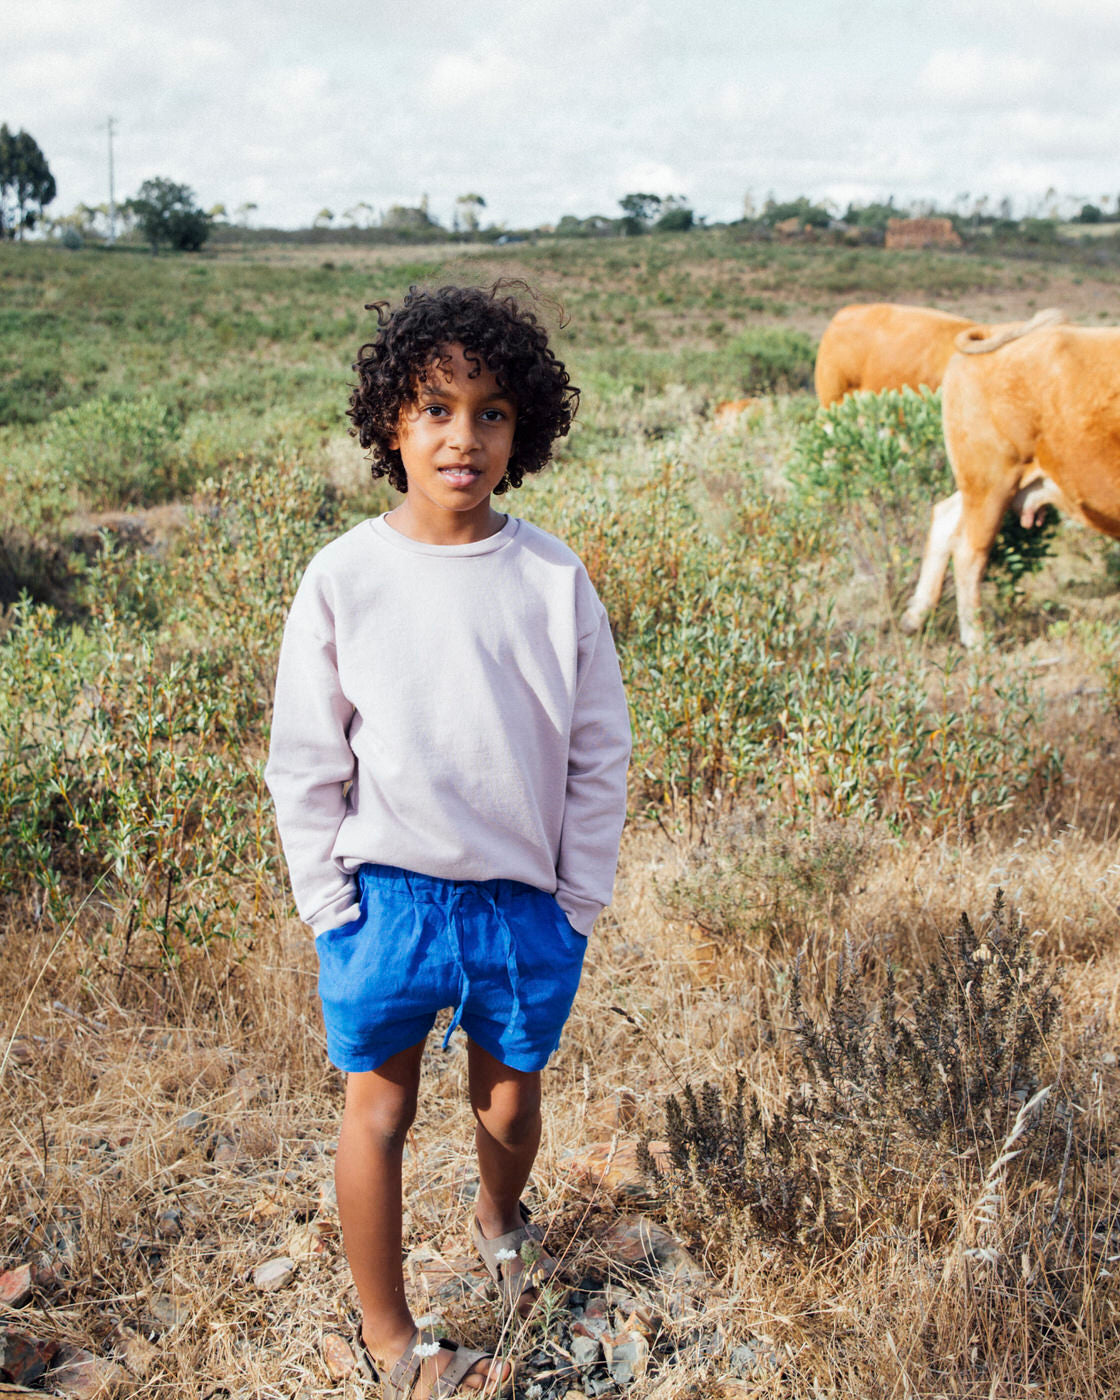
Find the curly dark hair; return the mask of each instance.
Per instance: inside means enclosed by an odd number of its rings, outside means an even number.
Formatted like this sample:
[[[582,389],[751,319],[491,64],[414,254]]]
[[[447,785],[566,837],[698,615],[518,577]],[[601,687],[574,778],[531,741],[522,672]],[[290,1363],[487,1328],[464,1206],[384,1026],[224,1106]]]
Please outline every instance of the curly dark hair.
[[[375,340],[362,346],[353,368],[359,376],[347,412],[362,448],[371,449],[371,475],[376,479],[385,475],[398,491],[407,492],[407,479],[400,452],[389,445],[404,408],[415,400],[426,373],[456,343],[493,373],[503,391],[513,398],[517,411],[512,452],[503,481],[495,489],[496,494],[521,485],[525,474],[540,471],[551,458],[553,441],[567,434],[579,402],[579,391],[548,344],[547,333],[534,314],[512,294],[514,290],[533,296],[525,283],[502,280],[489,288],[446,286],[432,291],[411,286],[401,305],[392,312],[388,302],[372,302],[365,309],[377,311],[379,330]]]

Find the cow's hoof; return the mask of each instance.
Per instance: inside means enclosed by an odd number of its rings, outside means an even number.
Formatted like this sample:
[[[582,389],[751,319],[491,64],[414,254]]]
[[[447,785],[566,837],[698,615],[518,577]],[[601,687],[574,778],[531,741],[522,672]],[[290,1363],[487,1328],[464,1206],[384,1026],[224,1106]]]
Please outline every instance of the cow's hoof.
[[[918,632],[922,625],[924,619],[922,615],[907,610],[902,616],[900,623],[900,628],[903,633],[907,635],[912,635]]]

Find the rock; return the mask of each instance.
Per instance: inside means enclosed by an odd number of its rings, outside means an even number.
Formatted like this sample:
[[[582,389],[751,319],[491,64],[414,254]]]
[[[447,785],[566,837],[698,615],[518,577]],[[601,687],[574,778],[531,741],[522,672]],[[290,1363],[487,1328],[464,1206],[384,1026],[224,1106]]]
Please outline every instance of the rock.
[[[329,1376],[333,1381],[344,1380],[357,1368],[357,1359],[348,1341],[336,1333],[326,1333],[323,1338],[321,1353],[323,1361]]]
[[[610,1309],[608,1301],[605,1296],[594,1296],[588,1299],[584,1309],[584,1320],[589,1324],[601,1323],[600,1331],[605,1330],[609,1320]]]
[[[238,1153],[238,1146],[232,1139],[225,1135],[220,1134],[215,1137],[210,1157],[213,1164],[218,1165],[229,1165],[236,1160]]]
[[[165,1295],[155,1295],[148,1301],[148,1313],[160,1331],[172,1331],[187,1322],[191,1315],[191,1310],[186,1304]]]
[[[313,1221],[293,1229],[287,1240],[288,1253],[294,1260],[303,1260],[329,1253],[337,1232],[334,1226],[325,1221]]]
[[[627,1385],[643,1376],[648,1365],[649,1349],[647,1341],[639,1334],[622,1334],[611,1341],[604,1339],[603,1347],[611,1377],[618,1383]]]
[[[199,1110],[190,1110],[177,1120],[177,1127],[184,1131],[192,1131],[204,1127],[207,1121],[206,1115]]]
[[[36,1055],[36,1048],[34,1040],[29,1037],[17,1037],[10,1042],[8,1049],[9,1058],[18,1065],[27,1066],[34,1062]]]
[[[58,1350],[46,1379],[53,1390],[76,1400],[105,1400],[119,1393],[122,1387],[128,1383],[129,1377],[122,1367],[111,1359],[99,1357],[83,1349],[64,1344]]]
[[[605,1191],[635,1202],[647,1201],[650,1193],[646,1180],[638,1165],[637,1156],[637,1139],[623,1139],[613,1143],[608,1142],[595,1144],[569,1159],[565,1168],[573,1182],[595,1191]]]
[[[569,1348],[573,1363],[579,1367],[589,1367],[602,1359],[602,1349],[599,1339],[593,1336],[574,1334],[573,1328],[573,1335],[569,1344]]]
[[[653,1276],[668,1277],[687,1285],[708,1285],[707,1276],[680,1242],[661,1226],[645,1216],[620,1216],[600,1238],[600,1244],[612,1261]]]
[[[26,1263],[12,1269],[0,1273],[0,1302],[12,1308],[20,1307],[30,1299],[33,1291],[33,1272],[30,1264]]]
[[[426,1303],[438,1305],[486,1296],[490,1286],[489,1277],[476,1255],[462,1255],[446,1258],[431,1246],[421,1245],[410,1251],[405,1261],[407,1275]]]
[[[235,1072],[230,1081],[230,1087],[238,1096],[243,1107],[259,1099],[271,1097],[270,1087],[264,1079],[248,1068],[242,1068]]]
[[[178,1239],[183,1233],[182,1213],[174,1207],[163,1210],[157,1217],[157,1232],[163,1239]]]
[[[37,1380],[43,1375],[58,1349],[58,1342],[42,1340],[10,1328],[2,1328],[0,1332],[0,1377],[17,1385],[28,1385]]]
[[[252,1272],[252,1281],[259,1290],[269,1292],[278,1290],[288,1285],[293,1279],[296,1268],[294,1260],[286,1256],[279,1256],[257,1266]]]

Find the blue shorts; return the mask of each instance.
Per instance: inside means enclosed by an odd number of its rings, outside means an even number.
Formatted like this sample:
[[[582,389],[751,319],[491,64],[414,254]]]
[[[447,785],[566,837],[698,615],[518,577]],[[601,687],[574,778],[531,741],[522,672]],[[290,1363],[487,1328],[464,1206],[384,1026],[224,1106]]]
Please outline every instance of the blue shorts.
[[[477,1044],[508,1067],[525,1072],[542,1069],[557,1046],[578,986],[587,939],[573,929],[553,895],[513,880],[459,881],[421,875],[394,867],[366,864],[357,873],[361,911],[358,919],[318,935],[315,941],[320,965],[319,984],[330,1062],[345,1072],[375,1070],[393,1055],[424,1041],[441,1009],[455,1008],[443,1048],[457,1025]]]

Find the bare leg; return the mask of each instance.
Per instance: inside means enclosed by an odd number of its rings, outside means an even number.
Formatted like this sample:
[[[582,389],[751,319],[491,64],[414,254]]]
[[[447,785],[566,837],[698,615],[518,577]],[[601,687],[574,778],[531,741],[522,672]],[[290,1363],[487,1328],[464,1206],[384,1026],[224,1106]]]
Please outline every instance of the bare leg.
[[[518,1205],[539,1148],[541,1132],[540,1093],[540,1072],[522,1072],[507,1067],[475,1043],[468,1040],[468,1059],[471,1102],[476,1118],[476,1144],[481,1178],[475,1214],[484,1237],[491,1239],[519,1228],[524,1224]],[[525,1312],[532,1308],[532,1293],[527,1294],[520,1311]],[[518,1271],[518,1261],[510,1261],[509,1268]]]
[[[336,1189],[345,1249],[361,1304],[365,1345],[382,1366],[389,1368],[405,1351],[416,1328],[405,1298],[402,1261],[402,1157],[406,1135],[415,1115],[423,1042],[394,1056],[376,1071],[348,1074],[345,1105],[336,1160]],[[446,1365],[452,1354],[444,1349],[434,1358],[424,1363],[414,1389],[417,1400],[429,1393],[436,1373]],[[463,1389],[480,1389],[491,1369],[495,1382],[503,1378],[503,1362],[488,1368],[481,1363],[462,1383]]]

